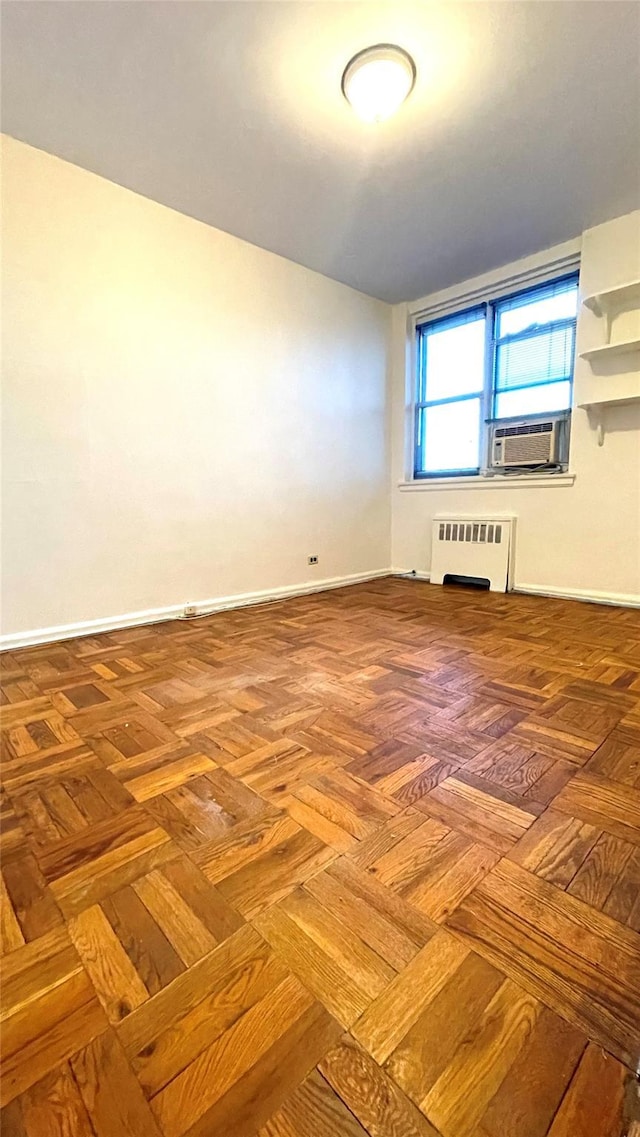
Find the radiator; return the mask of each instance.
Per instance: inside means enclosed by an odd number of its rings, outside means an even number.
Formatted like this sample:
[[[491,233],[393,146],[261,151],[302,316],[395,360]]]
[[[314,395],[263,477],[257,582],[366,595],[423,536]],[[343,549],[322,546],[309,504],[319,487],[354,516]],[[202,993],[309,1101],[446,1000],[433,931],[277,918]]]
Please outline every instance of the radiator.
[[[513,587],[513,559],[515,548],[515,516],[500,516],[436,515],[432,523],[432,550],[430,578],[432,584],[443,584],[445,576],[478,578],[489,581],[490,590],[504,592]]]

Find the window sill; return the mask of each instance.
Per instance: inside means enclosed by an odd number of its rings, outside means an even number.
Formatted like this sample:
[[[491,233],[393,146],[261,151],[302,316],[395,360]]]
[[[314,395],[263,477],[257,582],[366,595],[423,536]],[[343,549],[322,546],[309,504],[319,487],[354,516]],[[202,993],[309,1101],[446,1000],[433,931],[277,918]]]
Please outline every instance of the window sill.
[[[548,488],[569,487],[575,483],[576,475],[572,473],[560,473],[562,474],[532,475],[503,475],[489,476],[483,475],[419,479],[398,482],[398,489],[402,492],[416,492],[459,489],[492,490],[517,486],[521,488]]]

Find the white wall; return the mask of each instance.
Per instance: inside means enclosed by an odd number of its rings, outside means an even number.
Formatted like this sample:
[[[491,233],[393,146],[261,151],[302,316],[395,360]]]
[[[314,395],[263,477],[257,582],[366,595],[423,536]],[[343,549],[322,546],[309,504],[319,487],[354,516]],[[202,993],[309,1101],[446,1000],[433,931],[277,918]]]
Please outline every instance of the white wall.
[[[392,472],[392,562],[395,570],[430,571],[430,522],[435,513],[514,513],[519,517],[514,580],[516,587],[631,603],[640,603],[640,404],[607,409],[605,444],[600,448],[586,411],[575,408],[572,423],[570,467],[576,476],[574,485],[533,488],[509,484],[496,488],[406,490],[397,486],[406,476],[405,462],[407,305],[397,305],[393,315]],[[640,277],[640,215],[639,211],[584,232],[582,240],[580,294],[587,295]],[[554,250],[447,290],[451,295],[485,284],[489,288],[500,279],[554,258]],[[603,326],[593,314],[581,307],[577,330],[577,351],[603,341]],[[590,364],[577,358],[575,380],[575,403],[588,399],[583,391],[593,390]],[[419,303],[427,308],[447,296],[440,293]],[[630,326],[619,327],[616,333],[621,339],[631,334]]]
[[[3,501],[3,632],[10,635],[221,597],[373,572],[389,567],[389,493],[385,390],[390,308],[344,286],[177,213],[13,139],[3,139],[3,378],[4,392]],[[307,568],[307,554],[319,555],[318,568]]]
[[[640,596],[640,406],[608,410],[606,442],[601,449],[584,410],[573,415],[571,465],[576,477],[571,487],[403,490],[406,406],[407,304],[390,308],[347,288],[11,139],[3,139],[3,633],[18,640],[45,638],[47,629],[82,623],[127,622],[133,614],[340,579],[393,569],[429,572],[431,519],[436,512],[515,512],[519,519],[515,586],[637,603]],[[583,295],[640,276],[640,212],[591,229],[583,235],[581,281]],[[598,343],[602,330],[593,315],[581,308],[577,348]],[[459,286],[461,291],[546,261],[546,253]],[[576,403],[592,381],[588,363],[577,361]],[[384,397],[391,337],[391,417]],[[306,567],[311,552],[320,557],[318,568]],[[425,307],[456,289],[421,302]],[[389,424],[392,446],[389,494]]]

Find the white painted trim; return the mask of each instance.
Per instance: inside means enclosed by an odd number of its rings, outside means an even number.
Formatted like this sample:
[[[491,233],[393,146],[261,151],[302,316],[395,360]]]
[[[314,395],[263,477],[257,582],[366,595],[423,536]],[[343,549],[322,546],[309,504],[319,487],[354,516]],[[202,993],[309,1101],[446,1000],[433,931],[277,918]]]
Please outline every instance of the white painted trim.
[[[640,594],[604,592],[591,590],[517,583],[513,588],[513,592],[547,597],[633,608],[640,608]]]
[[[633,608],[640,608],[640,595],[636,594],[602,592],[589,590],[526,584],[515,584],[507,592],[519,593],[544,597],[555,598]],[[409,571],[398,569],[391,569],[391,575],[405,579],[415,579],[421,581],[430,581],[430,573],[416,572],[415,576]]]
[[[500,475],[489,477],[480,475],[445,478],[429,478],[398,482],[397,487],[401,492],[425,492],[437,490],[473,489],[477,490],[511,488],[545,488],[573,486],[577,476],[573,473],[565,474],[533,475]]]
[[[8,634],[0,635],[0,650],[10,650],[118,630],[126,628],[184,618],[184,603],[161,608],[146,610],[64,625]],[[365,573],[325,579],[319,581],[215,598],[201,601],[195,603],[196,615],[212,614],[219,611],[266,603],[361,583],[391,575],[392,570],[386,568]]]
[[[75,623],[0,636],[0,650],[10,650],[69,639],[183,618],[184,604]],[[428,583],[431,575],[427,572],[391,568],[309,583],[224,597],[196,603],[197,615],[213,614],[218,611],[266,603],[347,586],[391,576]],[[616,593],[517,583],[512,590],[518,593],[635,608],[640,608],[640,594]]]

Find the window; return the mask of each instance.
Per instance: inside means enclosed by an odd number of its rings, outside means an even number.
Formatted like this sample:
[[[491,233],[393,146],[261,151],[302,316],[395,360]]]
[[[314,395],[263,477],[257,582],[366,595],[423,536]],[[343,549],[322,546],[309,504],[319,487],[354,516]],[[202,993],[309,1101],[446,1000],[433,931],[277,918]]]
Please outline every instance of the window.
[[[509,296],[489,300],[466,311],[417,326],[417,386],[415,436],[415,477],[480,474],[487,443],[487,425],[491,420],[527,417],[570,410],[572,386],[578,292],[577,273]]]

